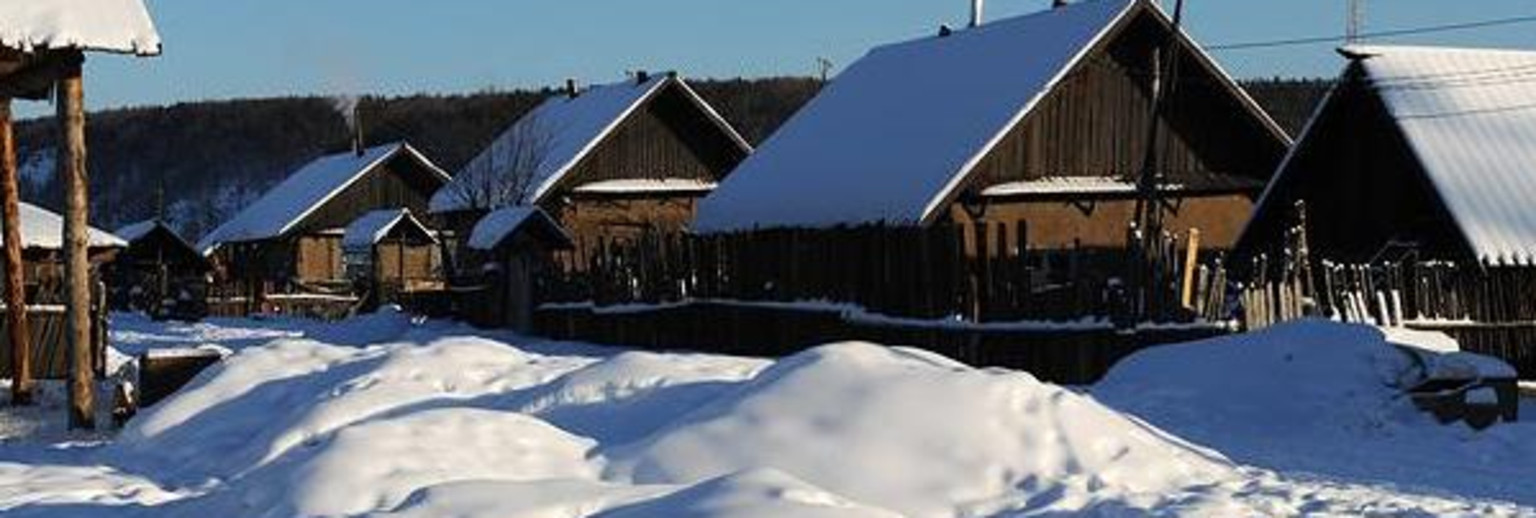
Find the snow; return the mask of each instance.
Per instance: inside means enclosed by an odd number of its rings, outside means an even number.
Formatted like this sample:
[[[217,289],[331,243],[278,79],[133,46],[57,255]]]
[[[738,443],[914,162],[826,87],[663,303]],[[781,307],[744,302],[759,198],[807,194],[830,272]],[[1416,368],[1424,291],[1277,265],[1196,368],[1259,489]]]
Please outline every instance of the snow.
[[[151,56],[161,52],[161,39],[142,0],[27,0],[0,2],[0,46],[30,52],[37,50],[74,48]]]
[[[506,130],[456,175],[455,183],[439,191],[431,200],[430,207],[433,214],[473,209],[457,185],[484,183],[484,175],[507,174],[493,165],[514,162],[503,155],[514,150],[531,150],[541,154],[529,175],[532,188],[525,198],[489,200],[491,206],[540,204],[556,185],[633,113],[666,88],[675,85],[739,146],[750,152],[751,148],[726,121],[681,79],[672,74],[663,74],[639,83],[634,80],[586,88],[575,99],[563,94],[549,99]]]
[[[21,236],[26,248],[58,250],[63,246],[63,219],[60,215],[28,203],[20,202]],[[88,233],[88,242],[90,247],[124,247],[128,244],[119,237],[101,230],[91,227]],[[3,236],[0,236],[0,243],[3,243]]]
[[[940,202],[954,190],[1012,127],[1022,120],[1091,49],[1141,5],[1162,16],[1156,3],[1128,0],[1091,0],[1024,16],[992,22],[943,37],[936,36],[878,47],[850,66],[766,142],[701,203],[694,229],[706,232],[728,232],[774,227],[821,227],[882,223],[900,225],[926,224],[938,211]],[[1274,129],[1273,123],[1246,99],[1252,115]],[[1225,81],[1231,81],[1204,55],[1201,60]]]
[[[714,182],[690,178],[663,178],[661,179],[632,179],[600,181],[581,185],[573,189],[573,192],[593,194],[638,194],[661,193],[708,193],[718,185]]]
[[[348,152],[319,158],[301,168],[198,242],[198,249],[206,252],[223,243],[261,240],[281,236],[301,222],[311,213],[382,164],[403,153],[422,165],[445,183],[449,180],[448,176],[407,143],[395,143],[366,149],[361,156]]]
[[[1380,95],[1428,177],[1479,259],[1491,265],[1536,264],[1536,214],[1529,210],[1529,200],[1536,196],[1536,182],[1530,181],[1530,164],[1536,163],[1536,149],[1528,144],[1536,137],[1536,84],[1522,78],[1536,66],[1536,51],[1383,46],[1348,47],[1345,53],[1359,57],[1372,87]]]
[[[1389,383],[1412,364],[1376,330],[1314,321],[1280,326],[1263,334],[1157,349],[1133,357],[1101,385],[1078,390],[1054,386],[1014,371],[970,368],[925,352],[860,343],[831,344],[776,361],[697,354],[634,352],[478,331],[387,311],[336,324],[286,320],[217,320],[201,324],[166,324],[114,314],[113,348],[152,349],[200,344],[233,352],[174,397],[143,411],[121,433],[84,444],[69,438],[6,438],[0,445],[0,511],[21,516],[169,516],[758,517],[956,517],[1090,515],[1527,515],[1535,513],[1536,426],[1512,423],[1479,433],[1406,410]],[[0,424],[13,418],[12,409],[0,409]]]
[[[113,233],[120,238],[129,243],[136,241],[148,234],[161,225],[159,220],[151,219],[130,224],[119,228]]]
[[[529,206],[514,206],[496,210],[483,217],[474,228],[467,243],[471,249],[486,251],[493,250],[511,236],[523,229],[525,225],[531,224],[543,227],[542,231],[553,235],[560,243],[570,243],[571,239],[561,227],[540,208]]]
[[[344,232],[342,243],[343,248],[349,250],[370,249],[381,241],[401,222],[406,222],[417,227],[424,233],[431,235],[430,231],[406,209],[394,209],[373,211],[366,213],[348,225]]]

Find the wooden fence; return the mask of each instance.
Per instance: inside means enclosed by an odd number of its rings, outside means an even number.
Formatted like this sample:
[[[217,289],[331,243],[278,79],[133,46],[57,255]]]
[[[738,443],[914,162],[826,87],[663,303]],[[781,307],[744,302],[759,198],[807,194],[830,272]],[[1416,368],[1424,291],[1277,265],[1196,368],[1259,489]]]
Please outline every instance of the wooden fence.
[[[815,301],[853,304],[873,313],[919,319],[954,318],[971,322],[1058,321],[1097,317],[1115,320],[1189,321],[1202,316],[1221,317],[1225,304],[1224,280],[1199,265],[1187,242],[1167,237],[1161,250],[1141,256],[1116,249],[1032,250],[1020,244],[1029,243],[1027,225],[982,222],[972,225],[940,225],[928,228],[872,226],[815,230],[788,229],[717,235],[645,233],[633,240],[599,242],[594,249],[576,251],[556,262],[566,267],[540,285],[538,300],[557,303],[589,302],[597,306],[653,305],[698,300],[797,302]],[[1125,276],[1126,269],[1137,261],[1154,263],[1154,274],[1140,280]],[[1133,294],[1127,283],[1142,287]]]
[[[62,285],[54,281],[28,287],[32,300],[27,309],[28,326],[33,378],[38,379],[67,379],[70,371],[66,326],[66,308],[63,304]],[[105,295],[105,287],[97,282],[92,292],[92,305],[90,309],[92,364],[93,372],[99,377],[105,376],[106,364],[107,329]],[[9,339],[8,323],[0,318],[0,377],[14,378],[14,367],[11,362],[11,351],[13,346]]]
[[[255,315],[286,315],[324,320],[340,320],[356,314],[366,298],[349,291],[302,289],[298,287],[284,286],[268,281],[224,281],[208,286],[207,315],[218,317],[247,317]]]

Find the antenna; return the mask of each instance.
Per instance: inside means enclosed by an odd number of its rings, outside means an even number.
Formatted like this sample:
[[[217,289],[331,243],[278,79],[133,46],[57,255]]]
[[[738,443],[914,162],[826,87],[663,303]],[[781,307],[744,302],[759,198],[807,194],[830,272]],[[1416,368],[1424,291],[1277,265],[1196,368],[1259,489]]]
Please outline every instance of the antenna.
[[[1352,45],[1358,43],[1364,28],[1365,6],[1365,0],[1348,0],[1348,17],[1346,29],[1346,43]]]

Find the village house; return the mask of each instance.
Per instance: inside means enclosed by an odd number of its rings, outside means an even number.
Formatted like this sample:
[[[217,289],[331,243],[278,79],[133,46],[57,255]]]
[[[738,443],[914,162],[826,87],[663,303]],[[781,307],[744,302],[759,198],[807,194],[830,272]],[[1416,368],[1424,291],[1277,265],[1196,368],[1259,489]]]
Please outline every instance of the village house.
[[[1382,46],[1364,46],[1341,49],[1349,62],[1336,86],[1324,100],[1264,194],[1241,241],[1240,251],[1246,256],[1277,252],[1286,245],[1288,230],[1298,224],[1297,202],[1304,202],[1308,246],[1313,256],[1340,262],[1357,263],[1405,258],[1479,263],[1491,266],[1536,265],[1536,144],[1536,111],[1526,109],[1536,103],[1536,87],[1522,78],[1536,67],[1536,51]]]
[[[876,48],[837,77],[701,203],[694,229],[715,234],[777,228],[822,228],[869,225],[912,226],[980,222],[1002,228],[1012,248],[1026,225],[1029,250],[1123,250],[1138,198],[1137,179],[1148,159],[1147,144],[1157,72],[1177,52],[1178,76],[1169,78],[1156,151],[1158,185],[1168,209],[1166,228],[1175,232],[1200,229],[1206,248],[1225,249],[1234,243],[1248,212],[1291,142],[1283,130],[1186,34],[1171,35],[1172,21],[1154,2],[1146,0],[1096,0],[1061,5],[1042,12],[959,29],[943,28],[938,35]],[[1159,49],[1171,41],[1172,50],[1161,56]]]
[[[449,176],[408,143],[396,143],[319,158],[305,165],[201,241],[197,247],[224,269],[223,276],[233,281],[271,284],[275,290],[315,293],[347,293],[354,287],[347,275],[344,247],[347,227],[373,211],[403,209],[423,214],[433,193],[449,182]],[[438,257],[423,259],[435,271]]]
[[[162,220],[157,218],[124,226],[113,233],[126,242],[126,246],[103,270],[109,292],[109,304],[116,310],[132,310],[145,311],[154,316],[176,316],[184,318],[195,318],[200,315],[206,294],[211,266],[207,259],[189,242]]]
[[[479,265],[481,284],[463,299],[459,309],[462,317],[476,325],[507,328],[521,332],[533,332],[533,315],[537,301],[535,287],[556,266],[551,259],[554,252],[574,248],[574,242],[562,227],[540,208],[525,206],[513,206],[496,210],[481,219],[465,242],[465,251],[471,263]]]
[[[651,75],[640,71],[630,81],[580,89],[572,81],[564,93],[551,98],[511,126],[457,174],[453,182],[433,196],[431,210],[456,237],[450,245],[454,250],[484,216],[496,209],[516,205],[539,206],[568,231],[577,244],[588,248],[605,239],[627,239],[647,230],[674,232],[686,228],[694,217],[696,203],[753,151],[751,145],[677,74]],[[459,265],[472,271],[475,265]]]

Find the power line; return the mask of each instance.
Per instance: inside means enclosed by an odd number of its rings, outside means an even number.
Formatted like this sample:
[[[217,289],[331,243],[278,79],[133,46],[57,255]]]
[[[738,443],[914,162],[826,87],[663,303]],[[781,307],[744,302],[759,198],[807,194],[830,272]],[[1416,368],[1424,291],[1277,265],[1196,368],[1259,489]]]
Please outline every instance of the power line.
[[[1358,34],[1356,37],[1361,40],[1456,31],[1478,29],[1499,26],[1536,22],[1536,15],[1524,16],[1431,26],[1381,31]],[[1265,41],[1245,42],[1208,46],[1208,50],[1219,51],[1244,50],[1290,46],[1345,42],[1347,37],[1335,36],[1310,37]]]

